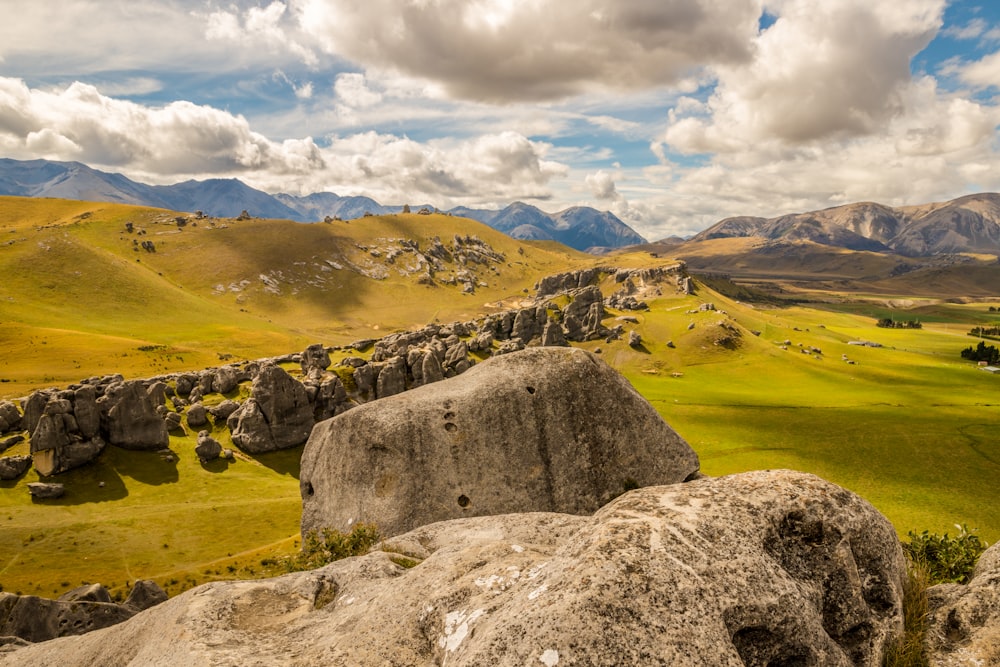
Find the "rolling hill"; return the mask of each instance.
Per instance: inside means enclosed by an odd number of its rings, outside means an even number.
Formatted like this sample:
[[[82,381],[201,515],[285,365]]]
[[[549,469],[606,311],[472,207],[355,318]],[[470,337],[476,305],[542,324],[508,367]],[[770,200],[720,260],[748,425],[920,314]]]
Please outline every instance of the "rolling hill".
[[[0,394],[19,395],[22,390],[109,372],[109,359],[124,372],[140,376],[183,368],[214,366],[222,355],[251,358],[287,353],[319,340],[340,344],[394,330],[419,327],[437,318],[444,322],[469,319],[490,309],[483,305],[520,297],[541,276],[591,264],[598,259],[560,246],[540,246],[516,240],[471,220],[442,215],[394,214],[347,222],[304,224],[286,220],[198,218],[145,207],[65,200],[0,197],[0,349],[4,349]],[[455,237],[473,237],[505,260],[467,261],[455,249]],[[439,243],[441,259],[426,256]]]
[[[274,195],[252,188],[237,179],[191,180],[172,185],[153,186],[135,182],[120,174],[112,174],[93,169],[79,162],[59,162],[44,160],[21,161],[0,158],[0,195],[31,197],[46,197],[134,204],[188,212],[202,211],[208,215],[222,217],[235,217],[245,210],[255,217],[292,220],[300,222],[318,222],[328,217],[348,220],[362,217],[366,214],[381,215],[401,212],[404,206],[385,206],[368,197],[358,196],[340,196],[331,192],[315,193],[302,196],[280,193]],[[600,212],[589,207],[573,207],[555,214],[548,214],[523,202],[517,202],[500,211],[458,207],[451,214],[476,220],[521,240],[554,240],[579,250],[615,248],[643,242],[643,238],[610,212]],[[416,205],[411,210],[434,209],[432,205]]]

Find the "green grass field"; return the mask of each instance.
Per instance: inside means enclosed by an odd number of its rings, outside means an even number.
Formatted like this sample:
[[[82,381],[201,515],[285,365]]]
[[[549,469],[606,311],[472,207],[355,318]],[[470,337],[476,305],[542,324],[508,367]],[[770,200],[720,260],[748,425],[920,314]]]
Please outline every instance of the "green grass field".
[[[666,293],[637,315],[644,348],[635,351],[623,341],[584,344],[622,372],[699,454],[705,474],[719,475],[764,468],[791,468],[815,473],[861,494],[890,518],[902,536],[909,530],[953,531],[955,523],[967,523],[991,543],[1000,538],[1000,448],[994,435],[1000,425],[1000,379],[959,358],[959,350],[976,342],[965,333],[974,325],[1000,320],[984,303],[945,303],[939,298],[909,299],[890,308],[888,295],[855,302],[781,308],[737,302],[703,287],[696,297]],[[179,232],[160,220],[164,212],[101,204],[0,200],[0,234],[27,240],[0,247],[0,380],[0,396],[19,396],[32,387],[67,384],[89,375],[121,372],[131,377],[216,365],[222,353],[251,358],[299,350],[311,342],[338,344],[438,321],[465,319],[519,300],[540,276],[607,262],[542,244],[523,244],[476,226],[476,233],[506,254],[508,261],[473,297],[447,285],[427,286],[397,274],[380,281],[344,272],[342,281],[310,286],[300,267],[335,251],[362,261],[355,247],[386,237],[447,238],[473,223],[442,216],[392,216],[336,226],[253,221],[210,230],[204,225]],[[0,483],[0,583],[6,591],[54,596],[84,582],[99,581],[119,592],[137,578],[155,578],[173,594],[208,579],[256,577],[274,572],[260,562],[295,549],[300,509],[297,475],[299,450],[202,466],[194,455],[194,434],[171,438],[174,463],[156,454],[107,450],[98,462],[58,477],[68,488],[63,501],[32,502],[24,485],[39,478],[33,470],[16,482]],[[122,229],[125,219],[142,222],[157,241],[157,253],[135,253]],[[263,272],[283,272],[282,295],[266,293],[259,280],[239,294],[214,287],[252,278]],[[878,329],[875,320],[888,314],[925,323],[922,330]],[[618,266],[645,266],[664,261],[639,253],[613,258]],[[880,349],[847,344],[855,339],[880,342]],[[690,312],[711,301],[719,311]],[[615,287],[611,279],[601,286],[607,295]],[[226,430],[214,433],[228,447]]]

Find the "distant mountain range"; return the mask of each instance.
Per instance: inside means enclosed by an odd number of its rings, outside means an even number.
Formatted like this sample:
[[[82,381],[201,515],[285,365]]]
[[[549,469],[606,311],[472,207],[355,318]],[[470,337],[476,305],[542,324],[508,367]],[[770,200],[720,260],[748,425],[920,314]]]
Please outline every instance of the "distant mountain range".
[[[756,217],[735,217],[722,220],[690,239],[695,242],[721,238],[744,237],[759,237],[774,241],[806,241],[854,250],[889,252],[911,257],[923,257],[944,254],[963,253],[1000,254],[1000,194],[986,193],[965,196],[945,202],[895,208],[872,202],[855,203],[812,212],[787,215],[768,219]]]
[[[318,222],[328,216],[351,220],[367,214],[382,215],[401,212],[403,206],[385,206],[368,197],[338,195],[328,192],[299,196],[284,194],[272,195],[250,187],[237,179],[192,180],[165,186],[153,186],[133,181],[122,175],[98,171],[78,162],[0,159],[0,195],[43,197],[135,204],[188,212],[200,211],[215,217],[235,217],[245,210],[255,217],[295,220],[301,222]],[[552,215],[523,202],[516,202],[500,211],[459,207],[447,212],[479,221],[518,239],[557,241],[575,249],[596,252],[646,242],[642,237],[613,214],[588,207],[572,207]],[[414,212],[425,206],[411,206]]]

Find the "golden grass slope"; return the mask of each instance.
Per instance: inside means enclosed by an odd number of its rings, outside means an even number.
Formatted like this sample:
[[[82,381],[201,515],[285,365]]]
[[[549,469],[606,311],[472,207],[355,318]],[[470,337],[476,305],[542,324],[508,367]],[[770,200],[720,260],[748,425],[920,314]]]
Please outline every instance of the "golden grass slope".
[[[595,258],[562,247],[517,241],[474,221],[442,215],[402,214],[326,224],[305,224],[279,220],[196,219],[156,209],[103,203],[0,197],[0,381],[0,395],[21,395],[34,388],[77,381],[83,377],[116,372],[137,376],[217,365],[221,356],[252,358],[292,352],[316,341],[337,345],[361,337],[377,337],[393,330],[419,327],[433,320],[471,319],[488,308],[484,305],[518,297],[540,276],[596,262]],[[432,284],[421,284],[410,255],[404,253],[390,262],[385,251],[400,248],[400,240],[413,240],[426,250],[435,237],[448,245],[454,235],[474,235],[504,255],[505,261],[492,266],[451,264]],[[462,269],[474,272],[478,286],[473,295],[463,295],[461,286],[442,282]],[[155,253],[143,249],[143,242],[154,244]],[[178,216],[190,220],[179,226]]]

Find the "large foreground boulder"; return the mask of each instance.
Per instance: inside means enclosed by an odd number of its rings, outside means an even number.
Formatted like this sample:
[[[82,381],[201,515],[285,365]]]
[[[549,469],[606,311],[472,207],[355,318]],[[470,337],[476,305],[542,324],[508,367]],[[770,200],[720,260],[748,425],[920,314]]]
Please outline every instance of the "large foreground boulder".
[[[534,348],[489,360],[454,378],[363,405],[317,425],[302,455],[300,483],[303,500],[302,532],[326,526],[346,530],[356,521],[375,522],[385,535],[395,535],[434,521],[469,516],[535,511],[589,514],[623,491],[640,486],[680,482],[698,472],[697,455],[621,375],[587,351],[565,348]]]
[[[460,519],[426,526],[391,540],[388,548],[408,553],[378,551],[314,570],[261,581],[212,583],[196,588],[109,629],[14,650],[0,665],[378,665],[409,666],[644,665],[724,667],[795,665],[839,667],[879,665],[886,640],[902,632],[901,592],[905,566],[899,543],[889,522],[864,500],[815,476],[785,471],[768,471],[632,491],[590,516],[538,513]]]
[[[928,621],[927,644],[930,651],[933,665],[963,667],[1000,665],[1000,543],[996,543],[983,553],[968,585],[944,584],[930,588],[928,596],[931,608]]]

